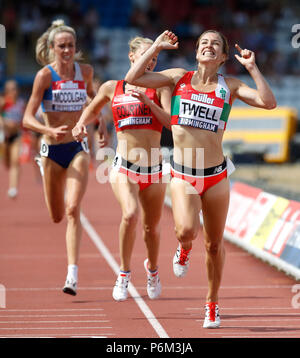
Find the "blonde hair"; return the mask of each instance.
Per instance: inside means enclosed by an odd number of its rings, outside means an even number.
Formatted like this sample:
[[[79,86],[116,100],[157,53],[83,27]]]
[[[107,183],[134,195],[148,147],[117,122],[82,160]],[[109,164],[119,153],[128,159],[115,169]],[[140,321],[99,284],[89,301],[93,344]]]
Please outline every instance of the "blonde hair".
[[[48,64],[54,60],[54,56],[52,47],[54,44],[54,39],[57,33],[66,32],[72,34],[76,43],[76,32],[72,27],[65,25],[64,20],[60,19],[56,19],[58,20],[53,21],[51,25],[43,35],[37,40],[36,51],[36,59],[38,63],[44,66]],[[77,52],[74,59],[78,61],[82,60],[83,57],[81,52]]]
[[[142,44],[148,44],[152,45],[153,44],[153,40],[149,39],[150,38],[145,38],[137,36],[136,37],[130,40],[128,44],[129,44],[129,48],[130,52],[131,52],[135,53]]]

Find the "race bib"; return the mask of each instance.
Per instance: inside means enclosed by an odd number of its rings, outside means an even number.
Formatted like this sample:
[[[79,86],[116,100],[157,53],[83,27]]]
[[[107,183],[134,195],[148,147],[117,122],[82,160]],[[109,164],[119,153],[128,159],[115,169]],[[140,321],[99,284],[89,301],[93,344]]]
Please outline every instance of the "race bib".
[[[86,153],[89,153],[88,138],[86,137],[85,136],[81,142],[81,145],[83,149]]]
[[[52,103],[56,111],[77,111],[81,110],[84,104],[86,103],[87,95],[85,87],[85,83],[82,81],[57,81],[52,83]]]
[[[47,143],[43,140],[41,140],[40,155],[46,157],[48,157],[49,151],[49,147]]]
[[[186,99],[181,98],[180,102],[178,124],[207,130],[217,132],[219,124],[219,120],[223,109],[208,104],[204,104],[196,102],[192,100]]]

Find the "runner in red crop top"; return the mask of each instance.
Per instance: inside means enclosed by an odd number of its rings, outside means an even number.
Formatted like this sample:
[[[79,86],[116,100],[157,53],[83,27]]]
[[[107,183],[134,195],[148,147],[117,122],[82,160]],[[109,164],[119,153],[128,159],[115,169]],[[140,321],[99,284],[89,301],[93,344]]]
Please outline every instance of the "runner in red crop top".
[[[172,98],[172,130],[174,145],[174,156],[172,165],[173,177],[170,185],[176,237],[180,243],[173,259],[173,272],[178,277],[183,277],[187,272],[189,265],[192,242],[197,237],[200,227],[199,213],[202,209],[203,225],[203,230],[206,252],[206,262],[208,285],[208,292],[206,298],[204,328],[216,328],[220,326],[220,320],[218,304],[218,292],[220,287],[224,262],[224,255],[223,234],[228,210],[230,189],[228,177],[229,162],[224,157],[222,146],[222,140],[232,102],[237,98],[252,106],[268,109],[276,108],[276,100],[270,88],[256,65],[254,53],[246,49],[242,50],[237,44],[236,48],[241,55],[235,55],[236,59],[246,68],[254,81],[256,88],[251,88],[238,79],[218,75],[219,68],[227,59],[229,52],[228,42],[222,33],[214,30],[209,30],[202,33],[198,39],[196,49],[197,70],[191,72],[178,68],[169,69],[155,73],[145,71],[149,59],[158,55],[162,49],[176,50],[179,44],[177,36],[170,31],[166,31],[159,36],[151,47],[127,73],[125,80],[133,85],[142,86],[146,85],[152,88],[158,88],[162,86],[168,86],[173,93]]]
[[[128,129],[148,129],[156,131],[161,132],[163,125],[155,116],[151,111],[151,108],[130,93],[125,93],[126,82],[123,80],[117,82],[113,99],[111,104],[115,128],[117,132],[122,131]],[[158,106],[161,106],[155,89],[151,89],[147,88],[145,92],[145,95]]]
[[[146,244],[147,254],[145,265],[147,276],[147,293],[152,300],[160,295],[161,287],[158,274],[159,232],[159,225],[164,199],[165,185],[162,181],[162,159],[160,153],[160,145],[162,126],[170,127],[171,91],[167,88],[155,89],[132,86],[124,81],[107,81],[100,88],[96,97],[83,113],[79,121],[73,130],[74,139],[81,140],[86,134],[86,126],[100,111],[105,104],[110,101],[112,106],[112,112],[118,140],[117,150],[110,175],[110,180],[113,191],[122,209],[122,219],[119,232],[120,248],[120,272],[113,290],[113,298],[118,301],[126,300],[128,294],[127,290],[131,269],[130,265],[136,230],[137,220],[139,213],[139,205],[142,209],[142,218],[143,236]],[[152,44],[152,40],[137,37],[131,41],[130,46],[129,58],[132,65]],[[147,70],[152,72],[157,62],[157,55],[148,61]]]

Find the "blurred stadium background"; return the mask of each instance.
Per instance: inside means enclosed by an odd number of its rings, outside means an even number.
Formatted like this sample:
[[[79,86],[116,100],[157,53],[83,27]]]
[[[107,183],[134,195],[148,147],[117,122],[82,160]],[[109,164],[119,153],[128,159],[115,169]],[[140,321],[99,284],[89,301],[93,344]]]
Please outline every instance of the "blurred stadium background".
[[[14,0],[1,0],[0,5],[0,23],[4,25],[6,30],[6,49],[0,49],[0,82],[1,90],[7,79],[14,78],[18,81],[25,99],[29,96],[36,71],[40,68],[35,59],[35,46],[37,38],[44,32],[54,19],[63,18],[67,24],[75,28],[78,36],[78,48],[82,50],[88,63],[94,66],[96,76],[102,81],[110,79],[122,79],[128,68],[128,40],[136,35],[146,36],[153,39],[166,28],[178,34],[180,41],[179,51],[166,51],[160,55],[157,70],[172,67],[183,67],[189,70],[195,69],[195,43],[200,33],[205,29],[212,28],[222,31],[228,38],[231,49],[229,59],[222,69],[223,74],[236,76],[252,86],[250,77],[234,57],[234,44],[238,43],[242,47],[255,51],[257,63],[273,89],[279,108],[284,108],[285,112],[273,112],[265,121],[265,112],[251,114],[250,109],[237,100],[234,106],[238,111],[228,128],[228,136],[225,146],[236,162],[241,164],[234,175],[239,179],[254,182],[265,189],[284,190],[285,196],[300,195],[300,171],[298,167],[300,160],[299,118],[300,108],[300,49],[293,45],[292,39],[297,35],[292,32],[292,26],[300,22],[300,2],[296,0],[187,0],[181,1],[165,0],[30,0],[21,2]],[[265,155],[270,153],[281,147],[281,155],[270,159]],[[165,130],[165,145],[172,145],[170,134]],[[284,179],[279,175],[280,171],[286,175]],[[254,138],[260,137],[260,143],[255,142]],[[278,182],[272,188],[276,178]],[[296,44],[300,45],[300,38]]]

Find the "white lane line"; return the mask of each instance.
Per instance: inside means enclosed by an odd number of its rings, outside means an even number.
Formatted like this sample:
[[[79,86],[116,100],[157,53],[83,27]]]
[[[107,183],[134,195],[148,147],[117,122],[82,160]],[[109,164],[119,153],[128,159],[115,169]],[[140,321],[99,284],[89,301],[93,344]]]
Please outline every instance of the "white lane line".
[[[55,338],[58,336],[64,336],[72,338],[78,337],[83,338],[109,338],[106,336],[115,336],[115,334],[109,333],[100,333],[103,335],[99,336],[99,332],[96,333],[82,334],[76,334],[76,336],[72,334],[72,336],[67,335],[64,333],[47,333],[47,336],[38,336],[31,334],[16,334],[6,335],[2,334],[0,337],[0,339],[3,338],[12,338],[10,337],[20,338],[24,337],[25,338]]]
[[[231,334],[232,336],[234,335],[238,337],[242,336],[243,335],[254,336],[273,335],[276,337],[282,335],[296,335],[300,337],[300,333],[298,332],[290,332],[292,331],[286,332],[280,332],[280,330],[276,329],[271,330],[268,332],[262,332],[264,331],[258,332],[249,332],[247,329],[247,327],[240,327],[243,328],[248,331],[246,332],[227,332],[229,333],[223,332],[208,332],[209,335],[227,335]],[[222,327],[222,329],[225,328],[223,329],[236,328],[234,327]],[[260,327],[258,328],[263,328],[264,330],[264,327]]]
[[[246,322],[251,322],[256,324],[260,322],[266,323],[266,322],[270,323],[271,322],[281,322],[285,321],[294,322],[300,321],[300,318],[295,319],[293,318],[288,318],[284,319],[280,318],[282,319],[263,319],[259,320],[255,319],[247,319],[249,320],[241,319],[223,319],[223,322],[229,323],[230,322],[239,322],[237,323]],[[197,319],[196,322],[203,322],[203,320]],[[288,325],[290,326],[286,326],[287,328],[292,327],[296,327],[296,326],[292,326]],[[275,328],[278,326],[271,326]],[[299,328],[300,330],[300,326],[297,326]],[[264,327],[266,326],[261,326]]]
[[[103,241],[83,213],[81,213],[81,220],[83,227],[102,255],[108,264],[112,269],[117,276],[119,273],[119,266],[112,255],[103,242]],[[132,283],[129,283],[128,287],[128,291],[135,301],[148,321],[152,326],[160,338],[169,338],[167,333],[158,321],[148,306],[144,301]]]
[[[241,290],[256,289],[254,290],[261,289],[282,289],[284,288],[291,289],[293,285],[274,285],[266,286],[261,285],[257,286],[225,286],[221,287],[221,290],[231,290],[236,289]],[[61,290],[61,287],[40,287],[33,288],[27,287],[11,288],[7,287],[5,291],[50,291],[50,290],[54,291]],[[194,290],[207,290],[207,286],[201,286],[197,285],[191,286],[172,286],[164,286],[164,289],[175,290],[189,290],[187,289]],[[92,286],[88,287],[80,286],[81,290],[111,290],[111,286],[104,286],[100,287],[96,286]],[[136,289],[142,288],[137,286]]]
[[[101,338],[107,338],[109,337],[103,336],[98,336],[94,335],[90,336],[82,335],[77,335],[75,336],[70,336],[70,338],[96,338],[94,339]]]
[[[15,324],[32,324],[49,323],[104,323],[111,322],[108,320],[66,320],[68,321],[61,320],[57,321],[45,320],[47,321],[42,320],[32,321],[33,320],[27,321],[14,321],[10,320],[12,321],[1,321],[0,324],[4,324],[8,323]]]
[[[80,330],[85,329],[111,329],[113,328],[108,326],[104,327],[95,327],[97,326],[89,327],[82,327],[78,326],[80,327],[26,327],[22,328],[18,327],[14,328],[8,327],[10,328],[0,328],[0,330],[49,330],[47,329],[51,330],[76,329]]]
[[[232,322],[236,322],[240,323],[244,322],[248,322],[252,323],[257,324],[260,322],[261,322],[265,323],[266,321],[262,319],[261,320],[239,319],[225,319],[222,321],[227,323]],[[295,322],[300,321],[300,319],[268,319],[268,323],[273,322],[284,322],[282,321]],[[258,327],[265,328],[265,327],[278,329],[278,326],[263,326],[265,325],[259,326],[254,326],[248,325],[247,328]],[[299,325],[295,326],[291,326],[289,325],[285,328],[296,327],[300,330],[300,326]],[[203,322],[203,320],[197,319],[194,321],[199,322]],[[222,328],[226,327],[224,326],[222,326]],[[227,328],[232,326],[227,326],[225,326],[228,327]],[[232,327],[236,327],[237,326],[233,326]]]
[[[4,309],[0,311],[3,312],[42,312],[46,311],[47,312],[51,311],[53,312],[72,311],[102,311],[105,309],[101,308],[60,308],[46,309],[40,308],[42,309]]]
[[[300,330],[300,326],[298,325],[290,325],[286,326],[283,328],[280,326],[273,326],[275,325],[269,326],[263,325],[259,326],[255,325],[257,326],[248,325],[248,326],[243,325],[239,326],[234,325],[232,326],[226,326],[222,325],[221,327],[225,329],[232,329],[241,328],[249,330],[254,329],[252,328],[258,329],[269,330],[273,332],[279,330],[287,330],[287,329],[292,331],[295,330]]]
[[[298,313],[256,313],[242,313],[232,314],[230,312],[230,317],[234,317],[233,318],[236,316],[239,317],[248,316],[250,315],[252,317],[271,317],[279,315],[280,317],[283,316],[284,316],[292,318],[292,316],[299,317],[300,319],[300,314]],[[197,313],[190,313],[191,316],[199,316],[199,314]],[[227,320],[226,316],[224,319]],[[204,316],[204,313],[203,314]]]
[[[33,314],[35,315],[28,314],[30,315],[0,315],[0,317],[4,317],[9,318],[11,317],[16,318],[22,318],[26,317],[27,318],[31,317],[36,318],[42,318],[61,317],[91,317],[89,316],[96,317],[102,317],[107,315],[105,314],[98,314],[92,313],[90,314],[67,314],[59,315],[55,314],[43,315]]]
[[[274,338],[298,338],[299,336],[292,337],[294,336],[289,337],[283,336],[276,334],[277,335],[273,337],[261,335],[257,336],[258,337],[254,336],[253,338],[269,338],[267,339]],[[221,338],[251,338],[247,335],[243,335],[245,336],[221,336]]]
[[[288,310],[295,311],[295,309],[291,307],[239,307],[238,310],[239,310],[237,314],[245,314],[240,311],[249,310],[262,310],[266,311],[271,310]],[[237,311],[237,307],[221,307],[222,311],[227,310],[233,310]],[[203,308],[201,307],[189,307],[191,308],[186,308],[186,310],[203,310]],[[252,313],[251,314],[252,316]]]

